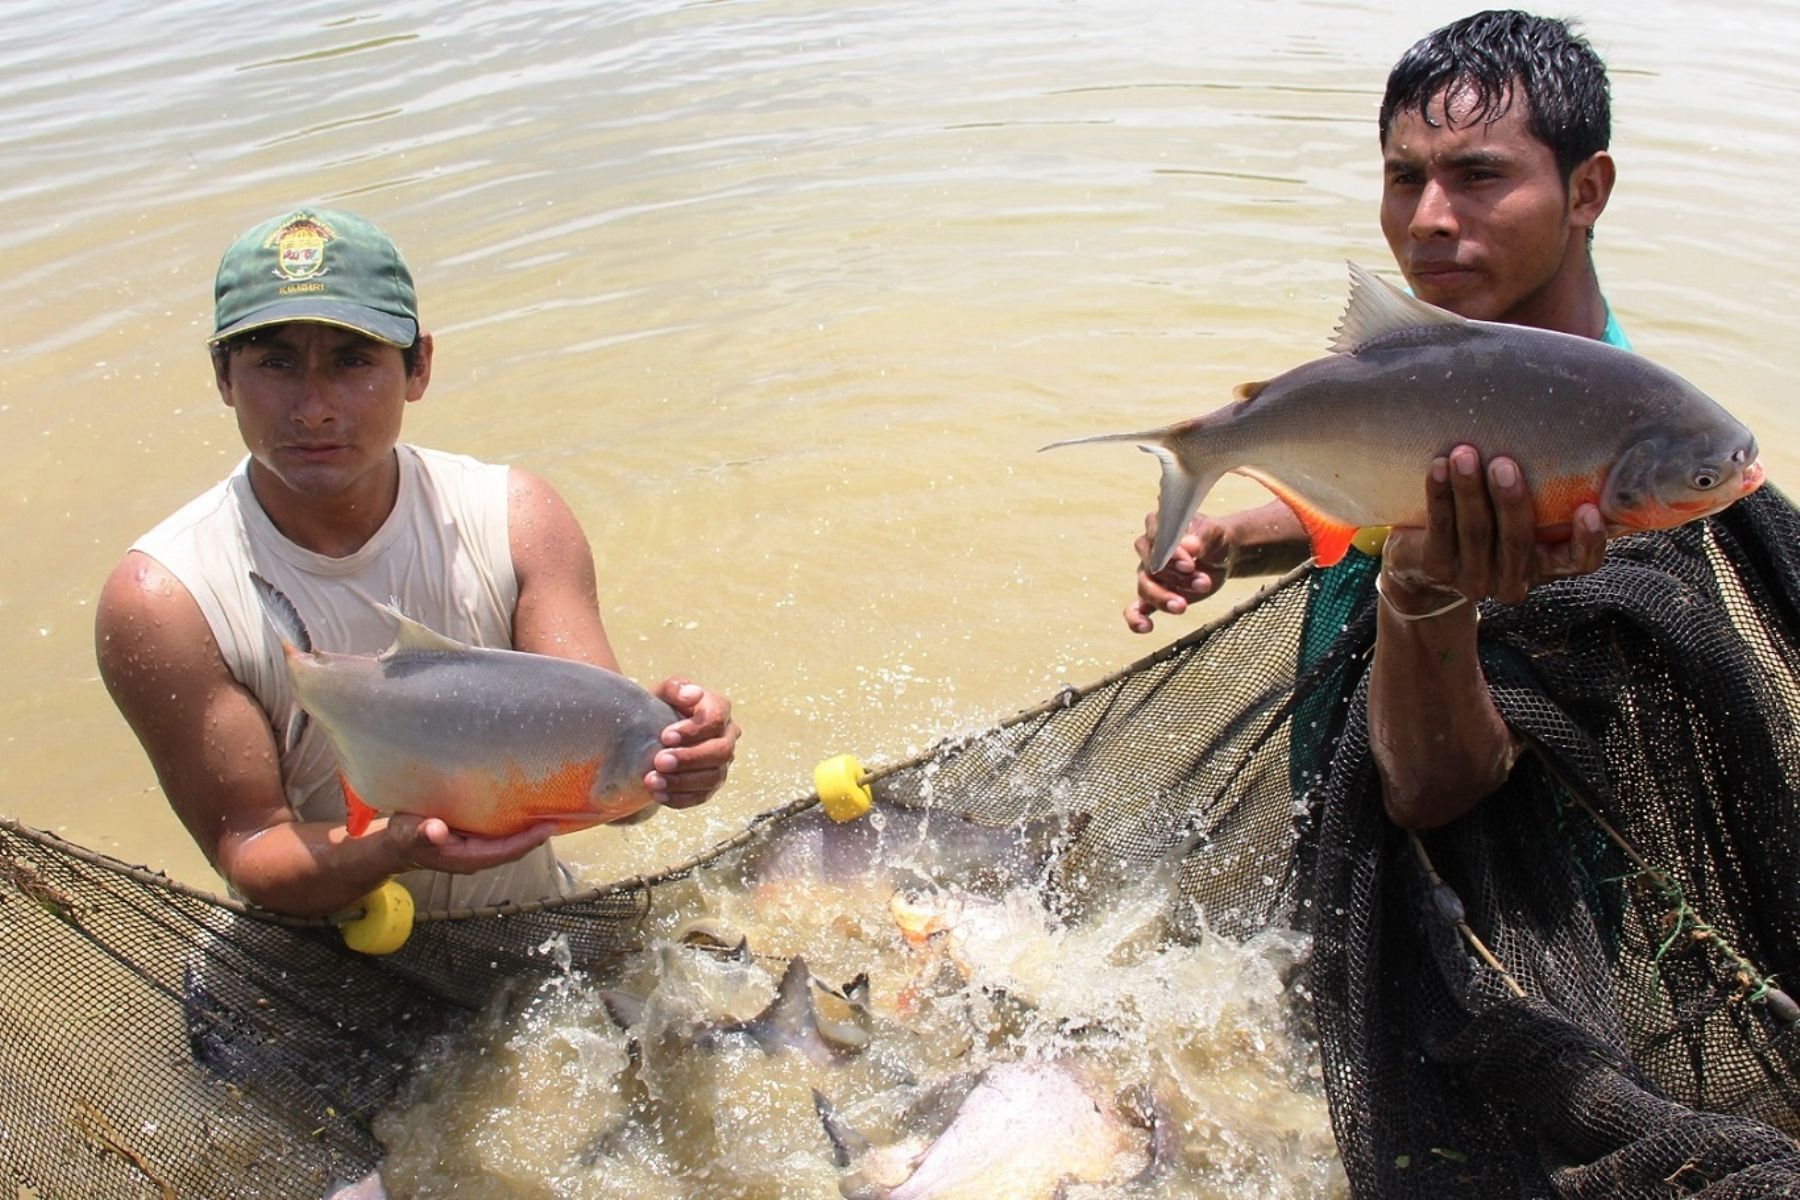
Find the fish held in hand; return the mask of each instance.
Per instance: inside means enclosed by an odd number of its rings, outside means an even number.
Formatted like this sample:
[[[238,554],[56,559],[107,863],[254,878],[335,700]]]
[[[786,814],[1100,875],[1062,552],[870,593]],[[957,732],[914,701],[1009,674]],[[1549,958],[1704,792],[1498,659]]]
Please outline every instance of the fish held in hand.
[[[1351,294],[1330,353],[1264,382],[1240,385],[1233,405],[1157,430],[1074,439],[1043,448],[1106,441],[1134,441],[1163,463],[1151,571],[1162,569],[1207,494],[1225,473],[1243,474],[1267,486],[1296,513],[1310,534],[1315,562],[1324,567],[1341,559],[1358,529],[1375,526],[1420,527],[1426,522],[1424,478],[1431,461],[1463,443],[1476,447],[1485,458],[1508,456],[1518,463],[1532,489],[1539,541],[1567,541],[1576,508],[1596,503],[1609,535],[1674,527],[1719,511],[1762,485],[1764,475],[1753,434],[1715,402],[1669,370],[1604,342],[1541,329],[1470,320],[1425,303],[1350,263]]]
[[[637,817],[659,802],[645,781],[665,728],[680,719],[676,711],[628,679],[596,666],[546,655],[472,647],[437,633],[388,606],[377,605],[399,624],[395,643],[377,657],[315,651],[299,613],[279,590],[252,572],[251,579],[270,625],[282,639],[286,665],[301,709],[288,729],[290,745],[307,717],[318,722],[338,758],[351,835],[363,833],[378,810],[439,818],[458,832],[500,838],[551,820],[565,831]]]

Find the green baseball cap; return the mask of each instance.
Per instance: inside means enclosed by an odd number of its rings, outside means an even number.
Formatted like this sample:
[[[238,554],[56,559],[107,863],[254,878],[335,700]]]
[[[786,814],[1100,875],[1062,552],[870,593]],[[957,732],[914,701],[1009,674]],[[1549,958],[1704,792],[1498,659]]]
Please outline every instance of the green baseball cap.
[[[239,236],[223,254],[215,281],[215,331],[208,343],[215,344],[237,333],[293,321],[317,322],[354,330],[382,342],[404,348],[413,344],[418,334],[416,295],[411,273],[393,242],[374,224],[349,212],[317,208],[298,210],[257,225]]]

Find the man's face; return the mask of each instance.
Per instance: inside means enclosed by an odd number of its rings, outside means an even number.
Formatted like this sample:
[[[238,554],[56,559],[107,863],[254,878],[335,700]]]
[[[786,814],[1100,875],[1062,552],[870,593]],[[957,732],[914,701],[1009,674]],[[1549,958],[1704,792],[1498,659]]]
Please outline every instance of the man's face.
[[[348,330],[312,322],[293,322],[261,331],[254,342],[231,350],[223,369],[215,373],[223,400],[235,411],[241,435],[265,484],[273,483],[295,499],[340,498],[384,472],[398,437],[405,404],[422,396],[429,378],[430,337],[421,338],[416,369],[409,375],[401,350]]]
[[[1464,125],[1444,116],[1446,94],[1453,118],[1467,113],[1468,95],[1447,91],[1431,99],[1431,125],[1414,109],[1395,115],[1385,140],[1381,226],[1391,250],[1413,292],[1422,299],[1471,319],[1526,322],[1555,297],[1549,296],[1572,249],[1580,249],[1587,227],[1572,224],[1570,199],[1551,148],[1528,132],[1525,97],[1515,91],[1505,116]]]

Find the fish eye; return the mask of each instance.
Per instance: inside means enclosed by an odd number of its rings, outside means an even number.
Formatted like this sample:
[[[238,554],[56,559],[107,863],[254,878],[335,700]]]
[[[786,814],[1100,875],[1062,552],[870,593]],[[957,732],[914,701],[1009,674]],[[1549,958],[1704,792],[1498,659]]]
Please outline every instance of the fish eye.
[[[1698,490],[1710,490],[1718,486],[1721,480],[1720,473],[1711,468],[1702,468],[1694,473],[1692,477],[1692,485]]]

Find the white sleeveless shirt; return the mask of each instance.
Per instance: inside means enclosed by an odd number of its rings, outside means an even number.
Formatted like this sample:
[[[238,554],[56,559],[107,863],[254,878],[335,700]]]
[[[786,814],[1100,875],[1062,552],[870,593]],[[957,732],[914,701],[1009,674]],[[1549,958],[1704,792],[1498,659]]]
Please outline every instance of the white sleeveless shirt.
[[[410,617],[456,640],[481,647],[510,648],[518,591],[508,536],[508,467],[402,444],[396,448],[400,482],[394,511],[365,545],[349,556],[334,559],[290,542],[271,522],[251,491],[247,457],[229,477],[170,516],[131,547],[155,559],[188,589],[203,614],[230,671],[268,713],[279,747],[297,705],[279,640],[267,623],[248,576],[252,569],[288,596],[300,614],[317,650],[376,655],[393,644],[395,625],[373,605],[392,601]],[[566,893],[569,879],[546,844],[514,863],[469,875],[416,870],[399,876],[422,912],[539,899]],[[288,805],[300,820],[341,822],[346,814],[337,761],[318,723],[309,721],[299,741],[281,751],[280,769]]]

